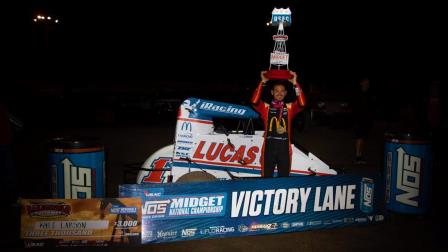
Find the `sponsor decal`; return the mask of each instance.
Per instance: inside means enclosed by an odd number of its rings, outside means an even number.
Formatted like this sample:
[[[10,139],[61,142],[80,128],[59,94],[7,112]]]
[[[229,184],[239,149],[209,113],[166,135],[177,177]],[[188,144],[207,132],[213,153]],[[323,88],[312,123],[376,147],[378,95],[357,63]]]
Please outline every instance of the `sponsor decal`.
[[[419,157],[410,155],[406,153],[404,149],[401,147],[396,150],[398,155],[397,160],[397,188],[405,193],[396,195],[396,200],[401,203],[410,206],[414,207],[418,207],[418,201],[415,199],[419,196],[420,180],[420,176],[422,164],[422,159]]]
[[[271,132],[272,132],[273,121],[274,123],[275,121],[276,129],[278,129],[280,127],[284,127],[282,128],[287,129],[287,126],[285,121],[284,118],[281,118],[281,122],[277,117],[272,117],[269,124],[269,128],[268,131]]]
[[[24,244],[25,248],[41,247],[44,247],[45,243],[43,242],[31,241],[27,240],[29,241],[25,241]]]
[[[237,148],[233,145],[225,143],[221,143],[204,141],[200,141],[193,155],[193,159],[201,159],[211,161],[244,163],[245,164],[249,164],[253,163],[256,159],[256,157],[260,150],[258,146],[252,146],[247,149],[246,145],[242,145]]]
[[[110,211],[111,214],[136,214],[137,212],[137,208],[135,207],[126,207],[112,206],[109,211]]]
[[[210,227],[202,230],[199,232],[203,235],[207,235],[208,234],[213,235],[217,235],[222,234],[231,233],[235,232],[235,228],[234,227],[220,226],[212,226]]]
[[[196,109],[196,107],[201,101],[200,99],[196,100],[197,101],[193,104],[190,103],[193,101],[191,101],[187,99],[188,100],[185,100],[182,104],[183,107],[190,112]]]
[[[243,224],[242,224],[238,226],[238,231],[241,232],[248,232],[249,231],[249,227]]]
[[[375,215],[375,221],[383,221],[384,219],[384,215]]]
[[[181,237],[183,238],[194,237],[196,234],[197,228],[191,228],[187,229],[182,229],[181,233]]]
[[[391,189],[391,181],[392,163],[392,152],[387,152],[386,163],[386,183],[385,196],[386,194],[385,201],[386,203],[390,203]]]
[[[249,231],[253,231],[266,230],[276,230],[278,228],[278,224],[276,223],[270,223],[266,224],[255,224],[251,225]]]
[[[143,190],[143,192],[146,198],[147,197],[160,197],[164,192],[164,188],[149,188],[151,189],[147,189]]]
[[[343,219],[336,219],[332,220],[333,225],[334,224],[338,223],[342,223],[343,221]]]
[[[142,233],[142,239],[147,240],[149,240],[153,238],[154,231],[150,230],[146,230],[146,231]]]
[[[221,104],[219,105],[212,102],[204,102],[200,105],[200,109],[217,112],[221,112],[231,114],[244,115],[246,112],[246,110],[241,108],[234,107],[231,105],[223,105]]]
[[[362,178],[361,184],[361,188],[360,207],[361,211],[365,213],[369,213],[373,212],[373,207],[374,187],[374,182],[372,179],[368,178]]]
[[[189,139],[193,138],[193,134],[191,133],[185,133],[181,134],[177,134],[178,138],[182,138]]]
[[[180,143],[187,144],[193,144],[193,142],[192,141],[179,140],[176,142]]]
[[[367,218],[365,217],[361,217],[363,218],[359,217],[355,219],[356,222],[361,223],[367,222]]]
[[[172,231],[167,231],[159,230],[161,231],[157,231],[157,238],[160,239],[172,239],[177,237],[177,231],[171,230]]]
[[[272,16],[272,23],[277,23],[281,22],[290,23],[291,21],[291,17],[290,15],[286,15],[276,14]]]
[[[92,168],[86,167],[79,167],[74,165],[69,158],[64,158],[61,162],[63,166],[64,174],[64,193],[66,199],[81,199],[92,198],[92,190],[95,185],[95,181],[93,179]]]
[[[26,206],[27,214],[31,217],[45,218],[64,217],[70,215],[71,211],[71,206],[62,202],[52,202],[44,203],[46,202],[39,203],[35,203],[31,202],[31,204],[27,205]]]
[[[181,131],[185,131],[192,132],[192,123],[190,122],[182,122],[181,129]]]
[[[308,226],[312,226],[321,225],[322,223],[322,221],[308,221],[307,224]]]
[[[303,222],[292,222],[291,225],[291,227],[304,227],[305,225],[305,223]]]
[[[226,193],[216,193],[212,194],[188,195],[173,195],[163,196],[156,200],[149,200],[144,202],[143,211],[143,216],[150,218],[182,218],[205,217],[209,217],[224,216],[226,203]]]
[[[176,149],[180,150],[184,150],[188,151],[193,147],[180,146],[176,146]]]
[[[287,65],[289,61],[289,55],[288,53],[278,52],[274,52],[276,53],[271,53],[270,58],[270,63],[274,65]]]
[[[189,156],[189,153],[187,152],[182,152],[176,151],[176,157],[182,157],[180,158],[184,157],[185,158]]]

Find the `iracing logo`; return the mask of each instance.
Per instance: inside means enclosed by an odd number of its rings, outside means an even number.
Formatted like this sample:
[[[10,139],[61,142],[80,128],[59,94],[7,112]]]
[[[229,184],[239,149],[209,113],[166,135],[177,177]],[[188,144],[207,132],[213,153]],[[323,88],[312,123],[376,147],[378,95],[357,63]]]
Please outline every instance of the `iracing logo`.
[[[61,161],[64,171],[64,195],[66,199],[91,198],[92,196],[92,169],[85,167],[78,167],[74,166],[68,158],[66,158]]]
[[[402,147],[397,149],[398,158],[397,163],[397,188],[405,192],[405,193],[396,196],[397,201],[410,206],[418,207],[418,201],[412,199],[419,196],[420,177],[421,163],[421,158],[414,156],[408,155]]]

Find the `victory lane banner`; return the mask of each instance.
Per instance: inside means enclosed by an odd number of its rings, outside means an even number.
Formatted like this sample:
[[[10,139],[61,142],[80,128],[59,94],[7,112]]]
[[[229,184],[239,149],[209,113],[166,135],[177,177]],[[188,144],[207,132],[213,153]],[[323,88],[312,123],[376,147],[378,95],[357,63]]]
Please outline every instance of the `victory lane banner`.
[[[177,184],[154,184],[120,185],[119,190],[120,197],[142,197],[142,243],[155,243],[173,241],[198,239],[293,232],[339,227],[380,222],[384,220],[384,208],[383,196],[378,176],[367,176],[338,175],[317,177],[313,176],[265,179],[255,179]]]
[[[94,246],[102,247],[109,246],[141,245],[141,198],[98,198],[96,199],[21,199],[21,237],[25,247],[61,247]]]

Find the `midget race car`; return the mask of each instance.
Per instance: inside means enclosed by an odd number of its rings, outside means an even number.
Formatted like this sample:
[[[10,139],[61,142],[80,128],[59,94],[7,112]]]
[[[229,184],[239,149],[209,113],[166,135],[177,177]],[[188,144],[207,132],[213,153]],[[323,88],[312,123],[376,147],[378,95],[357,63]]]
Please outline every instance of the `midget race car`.
[[[187,98],[181,105],[178,112],[174,144],[161,148],[150,156],[143,164],[137,176],[137,183],[152,183],[185,182],[215,180],[224,180],[244,178],[254,178],[261,177],[261,160],[264,131],[260,131],[243,129],[234,131],[223,130],[214,126],[214,120],[221,118],[249,121],[258,119],[259,115],[250,107],[195,98]],[[336,175],[337,173],[312,153],[301,150],[292,144],[291,176],[312,175]]]

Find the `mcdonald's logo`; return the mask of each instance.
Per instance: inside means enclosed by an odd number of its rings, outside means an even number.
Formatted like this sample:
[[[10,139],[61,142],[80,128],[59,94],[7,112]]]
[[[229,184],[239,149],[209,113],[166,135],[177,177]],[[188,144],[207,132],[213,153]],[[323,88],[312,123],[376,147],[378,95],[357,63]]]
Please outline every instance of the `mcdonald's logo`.
[[[183,131],[187,131],[191,132],[192,130],[192,126],[191,122],[183,122],[181,126],[181,130]]]
[[[275,119],[276,126],[276,130],[277,128],[278,130],[279,126],[282,126],[281,123],[283,124],[283,128],[286,129],[287,127],[286,128],[286,123],[284,119],[285,118],[281,118],[281,121],[279,121],[277,117],[272,117],[269,124],[269,131],[272,131],[272,125]]]

